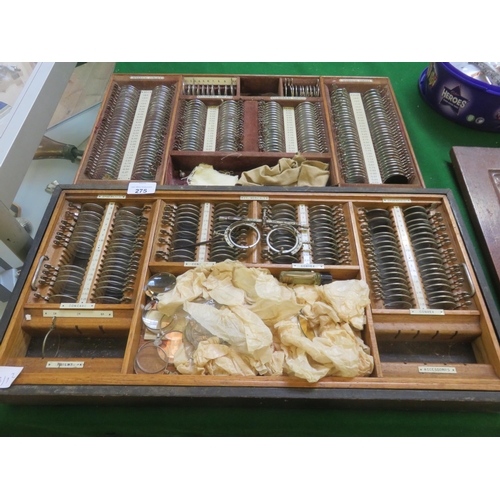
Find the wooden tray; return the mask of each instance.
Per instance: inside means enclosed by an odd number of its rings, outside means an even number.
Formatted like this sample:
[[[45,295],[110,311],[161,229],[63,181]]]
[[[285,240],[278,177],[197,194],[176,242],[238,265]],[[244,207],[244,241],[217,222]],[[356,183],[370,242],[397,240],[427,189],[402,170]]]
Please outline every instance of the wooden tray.
[[[262,126],[259,117],[259,104],[274,101],[288,110],[289,116],[293,116],[298,106],[304,102],[315,103],[319,106],[318,132],[324,139],[324,149],[320,152],[299,152],[309,160],[318,160],[329,164],[330,177],[327,186],[347,186],[381,184],[382,180],[377,180],[378,167],[374,147],[378,143],[369,136],[373,131],[370,126],[357,124],[358,133],[363,138],[364,156],[372,174],[367,184],[347,183],[345,173],[346,164],[339,146],[338,134],[332,111],[331,91],[336,88],[343,88],[360,99],[369,90],[377,90],[384,96],[387,115],[385,121],[392,131],[394,143],[411,174],[409,184],[383,184],[394,187],[425,187],[389,78],[378,77],[371,78],[307,76],[231,75],[138,75],[113,75],[108,88],[90,140],[75,179],[75,184],[101,184],[111,181],[123,184],[130,181],[131,166],[127,162],[133,162],[132,144],[137,145],[145,124],[132,125],[127,144],[130,151],[124,152],[121,173],[112,178],[95,177],[95,166],[103,154],[103,148],[109,133],[108,127],[115,111],[114,105],[118,91],[126,86],[133,86],[147,98],[154,88],[163,85],[173,89],[174,96],[169,107],[169,117],[162,138],[162,146],[158,153],[159,162],[152,180],[161,185],[187,185],[187,179],[195,167],[202,163],[211,165],[217,170],[237,175],[263,165],[275,166],[280,158],[292,158],[298,151],[292,137],[297,131],[294,122],[287,122],[287,130],[294,129],[284,151],[264,152],[259,144]],[[240,148],[234,152],[220,151],[212,144],[190,150],[179,148],[179,137],[182,131],[183,106],[186,102],[197,98],[215,113],[221,104],[229,100],[241,103],[243,110],[243,120]],[[217,127],[207,117],[204,136],[217,134]],[[361,117],[366,120],[366,111],[361,103]],[[144,114],[144,107],[137,107]],[[136,111],[136,118],[143,115]],[[207,132],[211,123],[211,132]]]
[[[1,324],[0,365],[22,366],[23,370],[11,388],[0,391],[0,402],[85,402],[103,398],[107,402],[135,402],[139,399],[168,403],[195,397],[201,400],[243,402],[267,401],[274,404],[305,401],[321,405],[423,407],[491,409],[500,405],[500,351],[497,337],[498,315],[482,285],[484,278],[467,238],[462,231],[454,201],[449,191],[436,190],[365,188],[361,189],[327,188],[320,190],[219,188],[204,189],[161,187],[152,195],[128,195],[122,187],[106,185],[104,189],[79,186],[57,187]],[[161,230],[169,227],[163,217],[165,206],[192,203],[211,209],[222,202],[248,203],[250,217],[258,217],[263,204],[289,203],[299,210],[322,204],[338,208],[348,233],[343,242],[348,251],[348,260],[337,265],[323,265],[320,272],[329,273],[334,280],[364,279],[371,288],[371,303],[366,312],[366,324],[361,334],[375,361],[371,376],[350,378],[326,377],[313,384],[292,376],[261,376],[241,377],[140,374],[134,372],[134,358],[144,338],[140,308],[147,301],[142,287],[149,276],[162,270],[179,276],[198,262],[173,262],[157,255],[164,245],[159,239]],[[90,202],[107,207],[133,206],[145,208],[146,229],[143,249],[127,304],[93,304],[90,293],[86,306],[68,310],[73,313],[57,319],[56,329],[63,339],[61,356],[47,350],[45,358],[40,357],[41,344],[61,306],[38,298],[50,294],[50,285],[39,282],[40,267],[47,263],[56,267],[61,263],[61,248],[53,242],[71,205]],[[448,237],[442,252],[467,269],[475,295],[457,310],[436,310],[427,308],[387,309],[374,292],[376,281],[369,261],[361,214],[365,209],[382,208],[391,210],[421,205],[438,214],[442,222],[439,231]],[[240,259],[246,266],[267,268],[275,275],[294,266],[274,263],[262,257],[260,246]],[[47,368],[47,361],[84,364],[79,368]],[[301,252],[300,268],[319,269],[314,260],[304,263],[305,256]],[[197,259],[207,262],[210,254],[198,255]]]

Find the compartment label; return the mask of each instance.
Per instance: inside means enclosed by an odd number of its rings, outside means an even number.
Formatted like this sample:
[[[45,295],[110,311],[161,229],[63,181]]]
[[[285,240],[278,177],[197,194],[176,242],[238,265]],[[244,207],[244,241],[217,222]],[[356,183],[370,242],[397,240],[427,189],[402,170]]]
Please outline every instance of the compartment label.
[[[407,267],[409,273],[410,283],[414,293],[418,308],[424,311],[428,310],[424,290],[419,278],[419,274],[416,259],[413,253],[412,245],[406,227],[403,214],[400,207],[397,207],[393,207],[392,210],[398,236],[401,243],[401,247]]]
[[[84,305],[86,308],[88,296],[90,295],[92,282],[98,268],[101,252],[103,251],[106,240],[107,231],[111,223],[114,212],[116,206],[115,202],[110,202],[107,206],[101,224],[100,230],[94,245],[91,258],[87,268],[87,274],[80,293],[78,304],[80,307]]]
[[[202,214],[201,218],[202,224],[200,232],[200,241],[207,241],[209,237],[208,235],[209,231],[210,219],[210,213],[211,203],[204,203],[202,207]],[[207,248],[205,244],[199,246],[198,255],[198,261],[202,262],[206,262],[207,252]]]
[[[428,373],[449,374],[456,374],[457,372],[456,368],[454,367],[449,367],[445,366],[441,367],[421,366],[419,366],[418,369],[419,373]]]
[[[54,361],[50,361],[46,363],[46,368],[54,368],[58,369],[61,368],[79,369],[84,367],[84,362],[70,362]]]
[[[337,81],[342,82],[348,83],[351,82],[358,82],[360,83],[367,82],[369,83],[374,81],[372,79],[356,78],[342,78]]]
[[[295,111],[293,107],[283,107],[283,116],[285,139],[285,145],[287,153],[298,153],[298,148],[297,135],[295,117]]]
[[[428,315],[433,316],[431,315],[438,316],[444,316],[445,314],[444,310],[442,309],[410,309],[410,314],[415,315]]]
[[[300,233],[302,240],[302,253],[303,259],[302,266],[309,266],[313,265],[312,263],[311,248],[308,228],[309,224],[308,211],[306,205],[300,203],[299,208],[299,223],[301,227]],[[301,264],[294,264],[291,266],[299,265]]]
[[[211,152],[216,151],[217,133],[218,128],[219,106],[208,106],[207,111],[205,129],[204,142],[203,147],[203,151]]]
[[[152,94],[152,90],[142,90],[140,94],[133,121],[119,172],[117,178],[119,180],[130,180],[132,176],[134,166],[147,114],[148,109]]]
[[[113,318],[113,311],[93,310],[43,310],[43,317],[55,317],[78,318]]]
[[[296,264],[292,264],[292,268],[295,269],[324,269],[324,264],[315,264],[309,263],[311,264],[304,263],[306,264],[302,264],[294,263]]]
[[[397,198],[383,198],[382,202],[383,201],[385,203],[411,203],[411,199]]]
[[[136,76],[133,75],[129,78],[132,80],[162,80],[166,78],[163,76],[152,76],[154,75],[148,76],[142,76],[144,75]]]
[[[96,304],[94,303],[61,303],[60,305],[60,309],[94,309]]]
[[[362,151],[365,162],[368,179],[371,184],[382,184],[382,180],[377,158],[371,136],[371,134],[361,94],[357,93],[350,93],[349,95],[351,102]]]
[[[303,101],[307,99],[306,98],[305,96],[270,96],[269,100],[299,100]]]

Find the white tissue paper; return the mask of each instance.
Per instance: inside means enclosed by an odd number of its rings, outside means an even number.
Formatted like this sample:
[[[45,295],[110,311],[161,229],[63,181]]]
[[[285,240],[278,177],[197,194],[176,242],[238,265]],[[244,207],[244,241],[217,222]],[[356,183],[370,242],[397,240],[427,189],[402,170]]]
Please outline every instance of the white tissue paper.
[[[160,296],[159,311],[170,315],[181,312],[208,331],[211,336],[193,345],[184,337],[184,344],[176,353],[174,363],[179,373],[195,375],[214,375],[267,376],[284,375],[295,376],[314,383],[326,376],[345,377],[367,376],[373,371],[373,359],[360,334],[365,321],[365,309],[369,302],[369,290],[367,284],[360,280],[335,281],[323,286],[289,286],[280,282],[266,269],[248,268],[241,263],[230,260],[213,265],[202,265],[192,269],[180,276],[174,289]]]

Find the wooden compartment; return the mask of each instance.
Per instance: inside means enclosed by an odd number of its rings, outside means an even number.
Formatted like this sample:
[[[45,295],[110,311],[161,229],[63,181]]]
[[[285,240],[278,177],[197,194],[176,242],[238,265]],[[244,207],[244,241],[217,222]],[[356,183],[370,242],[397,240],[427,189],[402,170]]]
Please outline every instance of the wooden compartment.
[[[349,148],[342,148],[341,134],[339,130],[340,119],[335,119],[334,105],[335,99],[333,91],[337,89],[343,89],[349,98],[345,105],[339,106],[344,118],[350,108],[351,110],[347,124],[354,126],[362,155],[359,155],[363,164],[368,185],[375,184],[391,185],[396,188],[408,187],[425,187],[424,182],[418,167],[417,161],[410,142],[394,92],[388,78],[378,77],[357,78],[353,77],[322,77],[322,84],[325,106],[329,111],[328,115],[331,122],[331,132],[336,154],[338,167],[338,186],[354,185],[349,179],[348,172],[351,164],[349,160],[351,153]],[[384,137],[380,142],[389,141],[391,148],[389,155],[391,160],[387,173],[384,177],[383,163],[377,150],[377,137]],[[365,100],[368,92],[376,92],[380,99],[380,105],[373,112],[373,124],[370,119],[371,111],[370,105]],[[375,124],[379,119],[386,126],[380,130],[375,128]],[[395,164],[398,175],[390,175],[391,170]],[[401,178],[401,170],[406,170],[405,180]],[[363,182],[356,182],[358,186]],[[353,133],[348,136],[352,139]]]
[[[329,176],[325,186],[348,186],[381,184],[392,187],[423,187],[424,183],[419,170],[390,81],[386,78],[371,78],[276,75],[113,75],[88,146],[75,179],[75,184],[103,184],[108,182],[153,181],[161,185],[189,185],[189,174],[200,164],[208,164],[218,171],[239,177],[244,172],[266,165],[274,167],[282,157],[291,159],[298,153],[308,160],[325,162],[328,166]],[[385,99],[386,115],[383,122],[388,129],[380,131],[369,125],[356,124],[357,135],[361,137],[366,171],[373,173],[361,180],[346,176],[346,162],[332,111],[331,90],[342,85],[352,94],[362,94],[369,90],[380,90]],[[139,150],[142,141],[151,136],[154,123],[146,114],[151,91],[161,84],[176,90],[168,107],[161,136],[150,143],[150,154],[147,149]],[[127,86],[133,86],[139,94],[142,103],[126,120],[116,109],[117,92]],[[379,172],[380,155],[389,153],[375,151],[374,145],[386,143],[385,137],[379,136],[387,131],[399,157],[388,167],[391,175],[381,176],[372,172]],[[184,106],[195,101],[205,108],[203,116],[196,114],[182,141],[186,114]],[[241,122],[236,134],[232,116],[218,123],[218,118],[225,108],[241,105]],[[111,121],[114,115],[119,122],[117,134],[127,138],[117,146],[110,135]],[[263,120],[262,105],[277,107],[278,119],[274,111]],[[154,175],[148,175],[148,162],[154,163]],[[403,180],[397,175],[403,167],[408,174]],[[279,144],[275,145],[277,130],[279,130]],[[395,161],[401,168],[393,166]],[[363,109],[363,102],[357,107]]]
[[[168,148],[171,121],[179,92],[179,77],[175,75],[138,75],[113,75],[108,85],[103,102],[75,179],[75,184],[102,184],[111,180],[124,184],[138,177],[158,182],[164,177],[165,154]],[[150,169],[147,175],[138,173],[139,168],[143,169],[145,163],[141,158],[141,140],[151,140],[158,148],[154,159],[147,164]],[[136,101],[131,102],[130,96],[123,104],[119,99],[121,93],[133,87]],[[160,88],[168,89],[162,100],[155,101],[154,92]],[[127,121],[117,115],[124,109],[128,110]],[[119,141],[112,138],[110,132],[116,130],[117,135],[121,136]],[[153,115],[147,115],[154,110],[158,112]],[[154,109],[152,103],[157,103]],[[153,117],[159,122],[152,121]]]
[[[229,229],[230,224],[236,222],[236,218],[247,218],[252,222],[241,229],[249,230],[244,241],[240,243],[241,247],[231,260],[239,260],[247,265],[264,266],[271,266],[277,270],[293,266],[304,267],[334,269],[346,279],[352,278],[359,273],[359,261],[354,233],[353,216],[349,205],[343,201],[334,201],[326,197],[319,197],[313,201],[304,202],[298,199],[291,199],[290,193],[275,193],[271,196],[235,195],[232,191],[202,196],[204,201],[200,202],[199,194],[191,190],[177,193],[175,198],[165,198],[165,202],[161,205],[156,225],[150,265],[186,265],[184,260],[176,261],[168,254],[176,245],[176,236],[182,229],[177,225],[175,213],[185,207],[196,207],[198,214],[196,221],[197,228],[192,230],[198,244],[192,248],[192,258],[187,261],[201,262],[225,260],[224,256],[216,258],[210,242],[223,242],[233,234]],[[331,213],[328,222],[338,232],[328,241],[328,246],[335,246],[336,252],[327,258],[316,257],[315,252],[319,245],[310,226],[311,216],[309,208],[321,206]],[[297,230],[291,237],[290,247],[282,248],[283,254],[290,256],[290,262],[284,264],[273,245],[273,235],[268,233],[280,225],[271,223],[253,222],[265,220],[264,209],[269,220],[277,218],[275,207],[284,207]],[[292,252],[294,243],[300,236],[303,246],[296,252]],[[257,237],[250,224],[257,225],[259,230],[259,241],[255,241]],[[222,216],[218,215],[219,206],[225,210]],[[217,225],[222,223],[227,234]],[[227,205],[234,212],[228,212]],[[209,241],[206,245],[199,242]],[[224,221],[224,217],[230,220]]]
[[[365,402],[374,407],[396,400],[402,406],[415,402],[432,407],[437,400],[444,409],[468,401],[484,402],[486,407],[500,403],[500,350],[497,337],[498,319],[487,290],[483,291],[483,278],[467,240],[462,234],[451,194],[447,191],[375,189],[367,188],[355,191],[338,188],[303,190],[220,188],[201,189],[164,187],[149,195],[128,195],[123,188],[107,186],[105,190],[79,186],[63,186],[56,190],[13,299],[2,322],[0,365],[24,367],[12,387],[0,393],[1,401],[22,401],[24,397],[42,394],[50,401],[73,395],[84,395],[90,399],[97,394],[123,398],[140,395],[145,399],[197,397],[244,399],[321,401],[325,404]],[[227,219],[229,223],[244,222],[255,225],[259,231],[249,230],[241,240],[231,236],[243,249],[233,258],[248,268],[263,268],[276,277],[284,270],[319,271],[337,281],[362,279],[368,283],[372,295],[360,336],[373,358],[373,370],[367,376],[341,377],[326,376],[313,384],[293,375],[228,376],[141,372],[135,365],[137,352],[152,337],[147,335],[141,318],[144,307],[150,300],[144,292],[144,284],[154,274],[165,271],[178,277],[204,263],[214,265],[212,249],[209,242],[227,230],[215,225]],[[52,242],[70,206],[96,202],[104,207],[132,206],[146,210],[147,228],[142,234],[144,240],[129,300],[119,303],[94,303],[92,293],[71,303],[51,303],[44,299],[51,292],[39,284],[41,266],[47,263],[56,267],[61,255]],[[431,213],[440,213],[438,231],[446,234],[446,248],[453,250],[453,261],[469,270],[468,300],[458,300],[456,309],[440,309],[417,300],[408,308],[385,308],[384,298],[374,293],[374,284],[362,214],[363,210],[405,208],[414,206],[427,207]],[[343,261],[320,263],[315,258],[314,235],[323,231],[312,225],[310,215],[336,213],[334,227],[344,226],[337,234],[345,249]],[[270,257],[265,222],[293,216],[298,232],[291,241],[301,242],[294,261],[284,262]],[[192,218],[192,205],[200,212],[191,229],[197,250],[187,259],[169,259],[169,248],[181,229],[172,215],[184,205]],[[106,248],[101,252],[94,251],[85,272],[89,275],[101,267]],[[96,241],[103,235],[109,240],[113,232],[106,229],[104,221]],[[461,297],[465,281],[459,280],[455,292]],[[230,210],[238,210],[243,203],[244,211],[232,216]],[[280,257],[289,248],[282,242]],[[418,270],[413,279],[423,279]],[[93,282],[87,275],[83,281]]]

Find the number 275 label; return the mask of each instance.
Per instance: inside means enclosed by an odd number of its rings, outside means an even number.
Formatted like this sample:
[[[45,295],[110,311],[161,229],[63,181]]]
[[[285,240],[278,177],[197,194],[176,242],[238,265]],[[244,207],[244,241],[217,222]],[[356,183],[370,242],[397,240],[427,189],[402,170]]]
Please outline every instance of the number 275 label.
[[[128,186],[127,194],[150,194],[155,193],[156,189],[156,182],[131,182]]]

